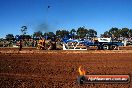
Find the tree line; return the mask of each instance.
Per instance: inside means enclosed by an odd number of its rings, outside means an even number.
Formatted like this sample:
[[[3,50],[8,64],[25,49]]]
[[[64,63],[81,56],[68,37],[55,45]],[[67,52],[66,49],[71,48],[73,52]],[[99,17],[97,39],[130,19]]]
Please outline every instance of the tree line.
[[[12,34],[7,34],[5,38],[5,39],[9,41],[10,40],[15,40],[17,36],[22,37],[22,39],[29,39],[34,38],[34,39],[42,37],[43,37],[47,38],[45,39],[53,37],[65,38],[65,37],[77,39],[80,38],[90,38],[97,37],[97,31],[94,29],[88,29],[84,27],[80,27],[76,29],[72,29],[68,31],[69,30],[63,30],[65,29],[59,30],[58,30],[54,33],[55,32],[50,32],[44,33],[40,31],[37,31],[32,34],[33,35],[28,35],[27,32],[27,26],[22,26],[21,29],[21,35],[17,35],[15,36]],[[128,38],[132,37],[132,29],[126,28],[124,28],[120,29],[116,27],[112,27],[112,28],[107,31],[105,31],[102,35],[101,33],[100,37],[105,37],[105,38],[109,37],[118,38],[122,37],[124,38]]]
[[[115,27],[111,28],[109,31],[105,31],[102,35],[101,33],[101,37],[110,37],[119,38],[121,37],[126,38],[131,38],[132,36],[132,29],[126,28],[118,29],[120,28]]]
[[[37,31],[32,34],[33,35],[28,35],[27,32],[27,27],[26,26],[22,26],[21,29],[21,35],[15,35],[15,36],[12,34],[7,34],[5,38],[5,39],[9,41],[10,40],[15,40],[17,36],[18,37],[21,37],[23,39],[29,39],[34,38],[34,39],[42,37],[49,38],[55,37],[62,38],[66,38],[64,37],[71,38],[77,38],[75,39],[80,38],[86,38],[87,37],[88,38],[97,37],[97,32],[93,29],[88,29],[84,27],[80,27],[76,29],[67,30],[61,29],[63,30],[58,30],[54,33],[55,32],[48,32],[44,33],[41,31]]]

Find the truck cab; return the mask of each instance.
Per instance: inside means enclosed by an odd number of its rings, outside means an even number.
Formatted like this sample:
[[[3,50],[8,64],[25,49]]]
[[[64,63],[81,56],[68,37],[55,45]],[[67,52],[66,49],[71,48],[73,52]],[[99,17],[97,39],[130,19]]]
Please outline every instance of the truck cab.
[[[109,50],[114,50],[118,48],[119,46],[123,46],[124,44],[120,42],[116,41],[113,41],[112,38],[98,38],[98,46],[97,44],[98,49]]]

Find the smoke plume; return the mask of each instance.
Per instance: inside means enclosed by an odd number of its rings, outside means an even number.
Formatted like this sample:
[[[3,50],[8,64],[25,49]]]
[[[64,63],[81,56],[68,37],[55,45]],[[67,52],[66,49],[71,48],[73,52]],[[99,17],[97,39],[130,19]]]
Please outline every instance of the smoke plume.
[[[45,32],[49,32],[50,29],[50,25],[46,23],[42,23],[38,24],[35,31],[40,31],[44,33]]]

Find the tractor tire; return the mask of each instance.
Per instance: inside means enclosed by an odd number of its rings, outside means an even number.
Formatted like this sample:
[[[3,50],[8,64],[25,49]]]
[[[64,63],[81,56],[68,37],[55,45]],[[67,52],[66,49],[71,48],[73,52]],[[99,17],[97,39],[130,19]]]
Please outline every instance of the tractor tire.
[[[40,49],[40,46],[36,45],[38,46],[35,48]]]
[[[51,42],[47,42],[45,46],[46,48],[46,50],[51,50],[52,49],[52,45]]]
[[[40,45],[37,45],[36,49],[37,48],[39,50],[45,50],[45,47]]]

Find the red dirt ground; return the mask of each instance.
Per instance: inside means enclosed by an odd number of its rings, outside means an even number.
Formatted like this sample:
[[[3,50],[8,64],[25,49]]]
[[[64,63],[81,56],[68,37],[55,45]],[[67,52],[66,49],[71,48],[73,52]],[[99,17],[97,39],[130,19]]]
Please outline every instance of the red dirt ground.
[[[16,50],[10,49],[10,51],[8,52],[4,52],[4,50],[0,50],[0,87],[3,88],[132,88],[132,82],[125,84],[89,84],[79,85],[77,82],[76,78],[78,77],[79,73],[78,74],[78,69],[80,65],[86,70],[86,74],[127,74],[132,75],[132,50],[124,51],[126,50],[104,51],[98,51],[94,50],[88,51],[64,51],[60,50],[56,51],[46,51],[30,50],[28,51],[24,50],[19,52]]]

